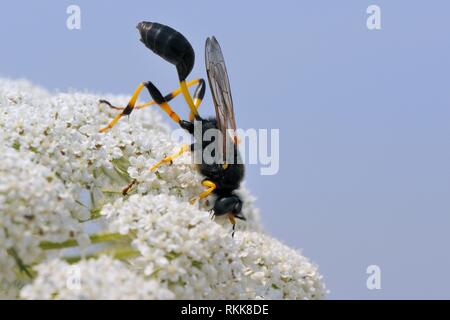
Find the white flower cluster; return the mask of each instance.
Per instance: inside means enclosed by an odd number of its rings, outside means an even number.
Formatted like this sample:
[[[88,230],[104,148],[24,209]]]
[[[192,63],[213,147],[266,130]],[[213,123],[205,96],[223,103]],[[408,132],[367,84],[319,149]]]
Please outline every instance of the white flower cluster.
[[[90,241],[83,231],[81,224],[72,217],[71,210],[76,206],[71,196],[66,190],[63,183],[46,167],[32,162],[26,155],[12,148],[0,145],[1,160],[0,165],[0,284],[2,291],[10,293],[16,287],[14,283],[18,280],[14,271],[14,267],[17,263],[24,273],[31,273],[25,267],[35,262],[42,256],[43,252],[39,246],[42,241],[58,242],[75,239],[85,247]]]
[[[154,196],[133,195],[125,201],[121,198],[111,205],[105,205],[102,212],[107,218],[113,231],[127,234],[132,230],[137,232],[132,244],[142,256],[134,261],[136,267],[140,266],[145,275],[155,277],[172,289],[178,298],[191,299],[209,298],[247,299],[263,298],[276,299],[287,298],[292,299],[321,298],[325,291],[316,267],[295,251],[260,233],[248,231],[240,231],[234,239],[230,237],[229,224],[226,229],[212,221],[207,213],[181,202],[174,196],[161,194]]]
[[[242,299],[265,298],[320,299],[326,291],[316,267],[300,254],[262,233],[258,210],[254,207],[254,199],[243,186],[238,192],[243,200],[243,215],[247,218],[246,222],[238,221],[235,239],[231,237],[231,225],[223,218],[211,219],[207,210],[214,199],[192,206],[187,200],[204,190],[200,183],[202,178],[190,163],[188,154],[179,157],[170,165],[162,165],[155,174],[148,169],[165,155],[174,152],[180,147],[170,139],[170,129],[163,120],[161,111],[150,108],[133,112],[129,119],[122,119],[112,130],[99,134],[98,129],[110,121],[117,111],[98,103],[99,96],[77,93],[52,95],[23,81],[0,80],[0,135],[2,159],[0,163],[0,284],[9,288],[18,281],[26,285],[20,294],[24,298],[98,299],[103,298],[231,298]],[[89,246],[87,220],[95,219],[105,232],[125,234],[128,240],[107,243],[101,248]],[[81,271],[81,290],[73,292],[67,289],[65,270],[70,264]],[[81,258],[65,257],[66,251],[53,249],[75,246],[81,247]],[[123,198],[121,191],[134,178],[137,182],[128,196]],[[102,97],[120,106],[127,103],[126,97]],[[0,296],[17,296],[17,291],[2,289]],[[115,254],[125,247],[134,254],[126,257]],[[42,242],[57,244],[50,251]],[[94,243],[101,238],[91,234]]]
[[[128,299],[156,299],[161,300],[174,298],[173,293],[163,287],[156,281],[146,279],[134,272],[124,263],[107,256],[101,256],[100,258],[87,260],[71,265],[64,261],[57,259],[42,264],[36,267],[39,275],[32,285],[25,286],[21,291],[21,297],[27,299],[62,299],[66,300],[81,299],[100,299],[105,300]]]
[[[246,298],[295,299],[319,299],[323,297],[326,292],[325,288],[321,281],[322,276],[318,274],[317,267],[295,250],[289,248],[278,241],[265,235],[254,232],[244,232],[237,235],[237,250],[239,258],[244,266],[244,273],[249,281]]]

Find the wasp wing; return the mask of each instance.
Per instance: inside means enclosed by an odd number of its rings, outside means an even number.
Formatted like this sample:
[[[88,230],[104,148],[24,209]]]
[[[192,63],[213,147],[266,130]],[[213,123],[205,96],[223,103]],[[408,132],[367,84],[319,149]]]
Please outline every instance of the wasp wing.
[[[212,96],[215,107],[217,125],[223,136],[223,156],[226,157],[227,138],[228,134],[226,130],[231,129],[235,135],[236,126],[234,114],[233,104],[230,85],[223,55],[219,44],[214,36],[206,40],[205,51],[205,60],[207,73]]]

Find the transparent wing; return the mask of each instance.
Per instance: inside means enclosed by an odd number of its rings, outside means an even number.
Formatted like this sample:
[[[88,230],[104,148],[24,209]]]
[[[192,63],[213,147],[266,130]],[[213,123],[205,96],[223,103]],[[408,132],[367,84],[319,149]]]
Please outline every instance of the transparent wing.
[[[226,146],[227,130],[231,128],[234,136],[236,128],[231,90],[225,63],[223,55],[219,44],[215,37],[206,39],[205,52],[205,60],[208,78],[216,113],[216,120],[218,125],[218,129],[222,132],[223,138],[224,157],[226,154]]]

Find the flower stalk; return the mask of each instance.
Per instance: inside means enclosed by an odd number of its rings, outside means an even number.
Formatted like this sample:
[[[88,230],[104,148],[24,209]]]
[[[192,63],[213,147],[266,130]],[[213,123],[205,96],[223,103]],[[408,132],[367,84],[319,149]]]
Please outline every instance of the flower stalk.
[[[93,245],[94,244],[114,241],[126,239],[130,239],[128,235],[122,235],[118,233],[100,233],[98,234],[93,234],[88,237]],[[61,242],[56,242],[42,241],[39,245],[41,249],[46,250],[52,250],[68,248],[76,247],[80,244],[74,239]]]

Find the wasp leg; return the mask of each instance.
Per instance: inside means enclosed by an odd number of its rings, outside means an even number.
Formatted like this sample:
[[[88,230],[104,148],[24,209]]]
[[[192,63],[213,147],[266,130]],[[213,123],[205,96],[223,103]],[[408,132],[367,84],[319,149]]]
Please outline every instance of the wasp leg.
[[[235,231],[236,222],[234,214],[230,213],[228,214],[228,218],[230,222],[232,225],[232,237],[234,237]]]
[[[196,84],[197,84],[197,88],[195,92],[197,93],[197,92],[201,86],[205,87],[205,83],[203,79],[195,79],[193,80],[192,80],[187,83],[187,87],[190,87]],[[181,88],[177,88],[168,94],[164,96],[164,99],[168,102],[173,99],[181,93]],[[142,109],[149,106],[154,105],[157,103],[153,100],[140,104],[138,104],[134,107],[137,109]],[[107,105],[112,109],[121,110],[125,109],[125,107],[112,105],[109,101],[102,99],[98,103],[103,103]],[[196,98],[194,93],[194,103],[197,108],[201,101],[204,95],[204,91],[203,89],[203,94],[200,99],[200,102],[196,102]]]
[[[190,111],[194,118],[198,116],[198,112],[193,100],[188,90],[187,83],[186,85],[186,80],[181,80],[180,83],[180,88],[183,95],[190,109]]]
[[[168,95],[163,97],[159,90],[150,81],[145,83],[145,85],[156,104],[158,104],[175,122],[179,123],[181,119],[179,117],[170,107],[167,102],[172,99],[181,92],[184,92],[182,86]],[[205,81],[202,79],[198,79],[198,85],[194,93],[194,99],[193,103],[194,107],[194,111],[191,110],[189,118],[191,122],[194,118],[199,116],[197,111],[204,97],[205,93]],[[192,102],[192,99],[186,87],[187,94]]]
[[[167,113],[171,119],[177,123],[179,123],[181,119],[180,118],[172,109],[165,98],[164,98],[159,90],[154,86],[152,82],[149,81],[144,84],[145,86],[148,90],[154,101],[159,105],[161,109]]]
[[[163,98],[161,93],[151,81],[145,83],[145,85],[156,104],[158,104],[169,116],[173,121],[179,123],[181,119],[172,109],[168,103],[169,100],[173,99],[172,93]],[[194,109],[195,115],[191,109],[191,114],[190,118],[195,118],[194,117],[198,116],[197,110],[204,96],[205,92],[205,82],[203,79],[199,79],[197,88],[194,94]],[[183,88],[184,87],[180,87],[180,88],[174,91],[175,95],[179,95],[179,90],[184,93]],[[193,100],[190,96],[189,92],[187,92],[189,99]],[[187,90],[187,86],[185,89]]]
[[[109,101],[102,99],[100,99],[99,102],[100,104],[104,103],[102,104],[106,104],[111,108],[117,110],[123,110],[126,108],[124,107],[120,107],[119,105],[119,107],[112,105]]]
[[[198,109],[204,97],[205,93],[205,82],[202,78],[201,80],[200,78],[199,83],[194,93],[194,105],[197,112],[198,112]],[[196,115],[191,112],[190,111],[189,120],[189,121],[193,121],[195,116]]]
[[[181,155],[188,150],[190,150],[190,146],[186,144],[187,145],[183,145],[179,151],[171,155],[165,157],[150,168],[152,172],[156,170],[160,165],[164,163],[171,162],[177,157]],[[122,191],[122,193],[124,196],[128,194],[129,190],[137,183],[137,179],[133,179]]]
[[[191,87],[192,85],[197,84],[194,94],[194,98],[193,102],[194,104],[195,110],[197,110],[203,99],[205,94],[205,82],[203,79],[199,78],[200,79],[196,79],[192,80],[186,84],[187,87]],[[164,95],[164,99],[167,103],[173,99],[182,92],[182,87],[180,87],[175,90],[165,96]],[[144,108],[148,106],[153,104],[157,104],[158,103],[154,100],[137,106],[138,109]],[[191,113],[189,119],[191,121],[195,118],[191,111]]]
[[[105,132],[112,128],[119,120],[122,116],[131,114],[136,103],[138,97],[141,91],[144,87],[144,83],[141,83],[135,91],[132,96],[125,109],[119,114],[105,127],[100,129],[99,131],[101,132]]]
[[[125,196],[126,196],[131,188],[136,184],[137,181],[138,180],[134,179],[122,190],[122,195]]]
[[[179,151],[171,155],[165,157],[150,168],[150,171],[154,172],[161,164],[171,162],[177,157],[178,157],[188,150],[190,150],[190,146],[186,144],[184,144]]]
[[[198,200],[202,199],[206,197],[212,192],[217,188],[215,187],[217,187],[215,183],[209,180],[205,180],[202,181],[202,185],[209,188],[198,195],[198,196],[191,199],[189,200],[190,204],[193,204]]]

